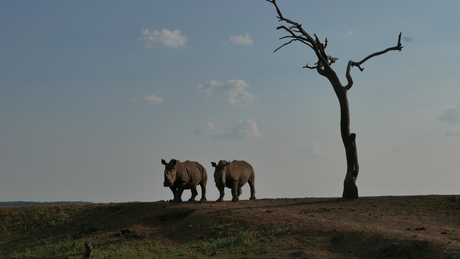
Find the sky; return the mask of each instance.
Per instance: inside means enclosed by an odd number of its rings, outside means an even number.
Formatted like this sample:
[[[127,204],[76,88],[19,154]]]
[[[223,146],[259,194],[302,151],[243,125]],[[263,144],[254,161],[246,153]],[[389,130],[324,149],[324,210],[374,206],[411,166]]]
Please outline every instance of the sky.
[[[223,160],[247,160],[255,169],[257,198],[341,197],[346,168],[345,152],[340,137],[338,100],[328,80],[312,70],[301,67],[318,61],[309,46],[293,43],[273,53],[284,41],[274,6],[264,0],[86,1],[46,1],[2,0],[0,8],[0,201],[34,201],[147,202],[172,199],[171,191],[163,186],[163,159],[194,160],[202,164],[208,172],[207,199],[213,201],[219,196],[214,183],[212,162]],[[459,1],[436,2],[415,0],[399,1],[322,1],[278,0],[278,4],[285,17],[302,24],[306,31],[328,41],[327,54],[340,59],[332,66],[345,85],[345,68],[349,60],[359,61],[370,54],[396,45],[399,32],[403,33],[401,52],[393,51],[364,62],[364,71],[352,70],[354,84],[348,93],[351,118],[351,131],[356,133],[360,171],[357,183],[360,196],[458,194],[460,178],[460,67]],[[240,199],[249,199],[249,186],[245,185]],[[232,200],[228,188],[224,200]],[[189,199],[190,191],[184,191],[183,199]]]

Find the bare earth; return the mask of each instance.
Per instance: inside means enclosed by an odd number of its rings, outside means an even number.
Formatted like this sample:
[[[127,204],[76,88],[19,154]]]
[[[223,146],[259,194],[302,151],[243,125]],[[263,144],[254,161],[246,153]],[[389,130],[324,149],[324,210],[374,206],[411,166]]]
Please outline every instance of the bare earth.
[[[99,236],[100,240],[113,238],[120,232],[128,237],[130,235],[154,237],[157,242],[169,245],[212,238],[212,225],[232,226],[260,233],[279,231],[280,247],[273,247],[269,254],[257,256],[257,258],[279,258],[286,257],[309,258],[440,258],[439,251],[443,251],[442,258],[456,258],[457,254],[445,257],[446,251],[460,252],[460,196],[424,196],[365,197],[354,200],[345,200],[334,198],[260,199],[262,200],[233,202],[195,202],[173,203],[167,202],[114,204],[108,208],[111,215],[89,215],[81,232],[92,229],[108,231],[103,236]],[[104,209],[101,213],[110,213]]]
[[[364,197],[354,200],[346,200],[335,198],[314,198],[262,199],[253,201],[195,202],[172,203],[163,201],[146,203],[140,202],[81,205],[84,207],[75,218],[60,226],[48,229],[31,238],[36,241],[48,236],[69,235],[76,240],[91,240],[95,246],[109,246],[118,242],[144,242],[148,240],[158,245],[173,246],[195,241],[210,241],[236,231],[248,231],[262,240],[257,246],[248,248],[250,252],[236,253],[232,256],[217,253],[206,255],[212,258],[460,258],[460,196],[448,195],[432,195],[428,196],[404,196]],[[76,205],[56,205],[56,211],[64,210]],[[9,207],[2,210],[29,210],[29,207]],[[19,240],[3,243],[5,247],[17,245]]]

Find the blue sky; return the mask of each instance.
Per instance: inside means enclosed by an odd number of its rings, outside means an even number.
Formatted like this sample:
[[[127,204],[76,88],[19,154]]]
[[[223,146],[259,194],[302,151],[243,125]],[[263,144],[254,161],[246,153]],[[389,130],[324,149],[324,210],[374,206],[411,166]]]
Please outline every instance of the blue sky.
[[[252,164],[256,173],[257,198],[317,197],[340,197],[346,166],[344,150],[340,138],[338,101],[329,82],[312,70],[302,68],[306,63],[313,64],[317,60],[306,45],[292,44],[273,53],[284,41],[277,40],[285,34],[275,29],[279,25],[274,7],[263,0],[235,1],[197,0],[166,1],[7,1],[0,1],[0,197],[2,201],[25,200],[39,201],[78,200],[98,202],[152,201],[172,199],[170,190],[162,186],[163,170],[161,159],[197,160],[208,170],[208,200],[218,199],[218,192],[213,182],[211,161],[242,159]],[[361,196],[396,195],[457,194],[460,180],[460,38],[458,31],[460,2],[404,1],[367,2],[359,1],[277,1],[284,16],[302,24],[308,32],[328,41],[327,53],[340,59],[332,66],[339,75],[344,75],[348,59],[357,61],[374,52],[396,45],[398,34],[403,31],[403,51],[388,53],[365,62],[365,71],[353,70],[354,86],[349,92],[351,131],[357,134],[360,174],[357,182]],[[243,188],[242,200],[249,198],[249,186]],[[228,189],[225,200],[231,196]]]

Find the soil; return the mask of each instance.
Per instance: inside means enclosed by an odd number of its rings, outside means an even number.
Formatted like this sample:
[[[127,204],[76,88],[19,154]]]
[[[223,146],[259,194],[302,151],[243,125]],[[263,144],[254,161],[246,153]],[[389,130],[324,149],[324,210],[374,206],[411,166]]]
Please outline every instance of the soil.
[[[146,203],[140,202],[101,204],[89,204],[80,218],[62,228],[53,230],[57,233],[71,233],[75,239],[89,238],[101,244],[113,242],[120,238],[153,238],[157,244],[178,245],[191,241],[215,239],[215,229],[219,227],[249,230],[255,233],[276,233],[276,240],[269,252],[254,258],[281,258],[285,257],[298,258],[457,258],[460,254],[460,196],[431,195],[429,196],[405,196],[363,197],[353,200],[347,200],[336,198],[304,198],[245,200],[237,202],[189,202],[175,203],[163,201]]]
[[[431,196],[364,197],[354,200],[347,200],[334,198],[263,199],[252,201],[226,202],[191,202],[175,203],[167,202],[114,204],[86,218],[81,233],[104,230],[107,238],[123,235],[128,237],[145,236],[154,236],[157,242],[167,244],[180,244],[191,241],[212,238],[211,229],[213,225],[235,226],[261,233],[277,230],[286,233],[277,237],[292,240],[290,247],[279,247],[280,255],[304,258],[348,258],[347,254],[352,258],[435,258],[438,251],[460,251],[460,199],[456,196]],[[313,244],[324,239],[327,244],[306,248],[304,244]]]

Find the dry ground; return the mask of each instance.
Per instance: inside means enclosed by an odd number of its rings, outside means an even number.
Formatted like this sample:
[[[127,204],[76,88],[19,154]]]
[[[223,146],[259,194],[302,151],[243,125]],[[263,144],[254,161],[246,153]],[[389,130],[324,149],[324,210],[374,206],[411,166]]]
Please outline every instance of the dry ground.
[[[454,196],[430,195],[432,196],[409,196],[363,197],[356,200],[347,200],[332,198],[263,199],[252,201],[226,202],[193,202],[173,203],[169,202],[96,204],[86,204],[79,217],[72,221],[43,232],[42,235],[69,233],[76,239],[91,239],[96,246],[114,242],[121,239],[153,240],[156,244],[175,246],[192,241],[211,240],[217,236],[236,230],[251,231],[261,238],[273,237],[263,249],[255,247],[249,256],[243,256],[235,252],[234,258],[281,258],[285,257],[300,258],[460,258],[460,201],[460,197]],[[230,257],[210,254],[211,258],[226,258]],[[0,243],[0,247],[10,245],[14,241]],[[13,210],[18,208],[3,208]]]
[[[148,203],[134,203],[120,204],[109,208],[111,216],[106,215],[107,211],[101,211],[101,215],[92,215],[87,219],[86,230],[105,228],[109,231],[107,238],[111,236],[110,230],[117,232],[126,228],[139,236],[148,233],[162,243],[169,244],[173,243],[178,244],[206,238],[212,238],[212,226],[226,226],[263,232],[274,231],[283,232],[287,235],[278,235],[278,238],[291,239],[288,247],[279,247],[279,256],[288,255],[315,255],[320,258],[346,257],[347,251],[350,251],[350,257],[354,258],[353,248],[365,251],[366,256],[399,253],[416,253],[419,249],[422,255],[429,253],[427,247],[456,250],[460,250],[460,200],[452,196],[415,196],[410,197],[367,197],[356,200],[345,200],[334,198],[263,199],[254,201],[228,202],[185,203],[179,204],[166,202]],[[386,245],[386,240],[392,244],[407,244],[409,251],[398,251],[398,249],[407,249]],[[304,244],[312,244],[320,249],[304,248]],[[332,240],[331,245],[322,245],[328,240]]]

